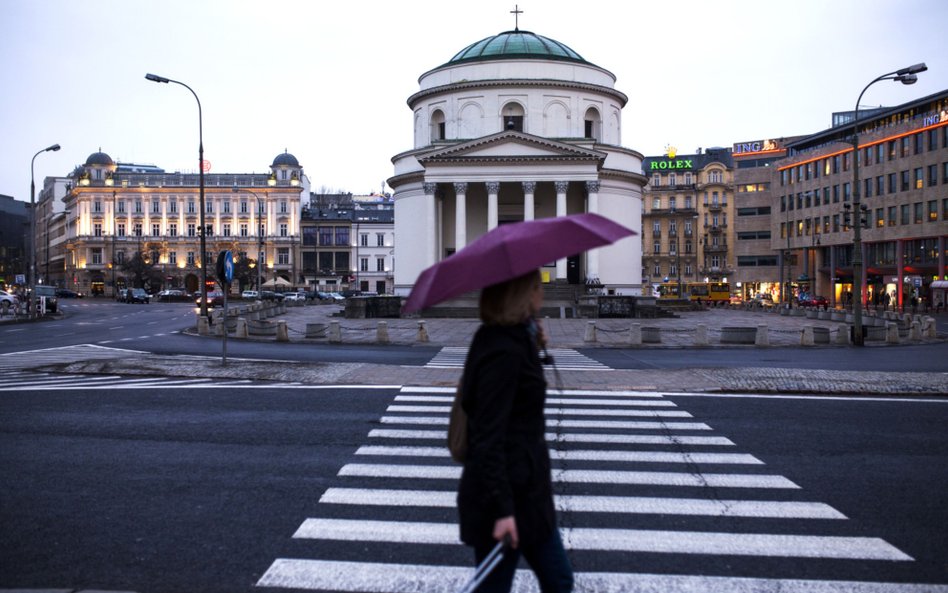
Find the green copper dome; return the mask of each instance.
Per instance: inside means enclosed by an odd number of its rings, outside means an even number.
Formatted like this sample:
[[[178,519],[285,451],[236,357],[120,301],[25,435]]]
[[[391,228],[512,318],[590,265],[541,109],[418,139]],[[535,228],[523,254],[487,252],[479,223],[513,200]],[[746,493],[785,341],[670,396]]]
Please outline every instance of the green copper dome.
[[[483,39],[465,48],[456,54],[447,64],[454,64],[462,62],[502,59],[547,59],[588,63],[576,52],[564,44],[528,31],[515,30],[504,32],[494,36]]]

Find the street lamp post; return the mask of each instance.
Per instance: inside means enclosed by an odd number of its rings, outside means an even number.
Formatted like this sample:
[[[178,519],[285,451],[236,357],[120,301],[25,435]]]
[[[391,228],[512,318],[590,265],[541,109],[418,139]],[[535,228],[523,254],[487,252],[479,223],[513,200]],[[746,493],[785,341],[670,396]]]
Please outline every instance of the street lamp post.
[[[207,317],[207,267],[206,236],[207,230],[205,224],[205,187],[204,182],[203,135],[202,112],[200,100],[194,90],[185,83],[149,73],[144,76],[148,80],[159,83],[174,83],[184,87],[190,91],[197,102],[199,118],[199,182],[200,232],[199,236],[201,253],[201,293],[200,316]]]
[[[853,121],[853,189],[853,257],[852,261],[853,275],[853,339],[854,345],[860,346],[864,345],[862,317],[863,297],[862,274],[863,266],[861,233],[864,215],[860,199],[859,182],[859,171],[858,118],[859,105],[863,95],[870,86],[882,80],[894,80],[906,85],[914,84],[917,80],[916,74],[927,70],[925,63],[920,63],[881,75],[867,84],[859,95],[855,107]]]
[[[58,143],[37,151],[31,159],[31,175],[30,198],[31,209],[30,214],[30,247],[28,277],[28,284],[30,292],[30,301],[34,301],[35,271],[36,264],[35,259],[36,243],[35,239],[36,231],[35,191],[34,170],[34,165],[36,157],[40,154],[49,151],[59,151],[61,147]],[[31,306],[29,311],[32,317],[35,307]]]
[[[261,272],[262,264],[261,257],[263,236],[262,235],[263,227],[260,222],[260,217],[262,212],[261,199],[256,193],[248,189],[239,188],[235,185],[232,192],[237,193],[242,191],[251,194],[255,197],[257,205],[257,212],[256,221],[258,241],[257,262],[257,283],[258,299],[261,286]]]

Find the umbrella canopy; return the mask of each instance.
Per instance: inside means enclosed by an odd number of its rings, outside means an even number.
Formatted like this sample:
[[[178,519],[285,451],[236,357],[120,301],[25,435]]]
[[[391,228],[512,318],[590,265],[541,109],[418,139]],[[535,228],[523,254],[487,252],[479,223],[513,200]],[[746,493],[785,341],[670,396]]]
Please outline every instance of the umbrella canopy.
[[[262,284],[263,287],[268,287],[272,288],[279,287],[285,287],[290,286],[291,283],[283,278],[277,277],[276,279],[272,279],[267,281]]]
[[[410,313],[433,305],[458,295],[517,277],[556,260],[609,244],[636,233],[598,214],[586,213],[560,217],[539,219],[500,226],[483,235],[459,251],[423,271],[419,276],[403,308],[403,313]]]

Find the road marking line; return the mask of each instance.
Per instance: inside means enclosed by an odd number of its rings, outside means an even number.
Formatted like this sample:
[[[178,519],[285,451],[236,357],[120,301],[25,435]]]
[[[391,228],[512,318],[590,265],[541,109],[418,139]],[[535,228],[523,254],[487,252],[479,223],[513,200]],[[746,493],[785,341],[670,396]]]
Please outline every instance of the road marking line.
[[[608,390],[595,390],[573,389],[561,390],[549,389],[548,392],[552,394],[574,396],[626,397],[653,398],[663,398],[665,393],[656,391]],[[411,393],[428,394],[441,393],[454,394],[456,391],[456,387],[403,386],[400,393]]]
[[[546,405],[594,405],[628,407],[640,406],[647,407],[677,407],[676,403],[666,400],[634,400],[615,398],[617,399],[589,399],[567,398],[546,398]],[[455,396],[397,395],[393,401],[400,402],[437,403],[452,403]]]
[[[798,395],[776,394],[752,394],[730,393],[665,393],[671,397],[699,397],[724,398],[771,399],[812,400],[816,401],[875,402],[900,403],[935,403],[944,404],[948,403],[948,399],[941,397],[924,398],[919,396],[913,397],[901,397],[897,395],[876,397],[868,396],[829,396],[804,394]]]
[[[603,416],[648,417],[666,417],[689,418],[693,417],[689,412],[678,410],[628,410],[581,408],[555,408],[549,407],[545,409],[545,413],[551,415]],[[450,414],[450,406],[395,405],[388,406],[386,412]]]
[[[578,434],[568,433],[564,434],[546,433],[545,438],[549,443],[562,442],[575,442],[621,444],[649,444],[672,445],[715,446],[736,446],[727,437],[697,436],[647,435],[589,434]],[[373,429],[367,434],[371,438],[419,439],[435,439],[444,441],[447,437],[447,431],[430,430],[392,429]]]
[[[554,469],[551,473],[553,482],[570,483],[603,484],[630,484],[684,487],[716,487],[786,489],[799,489],[800,487],[786,478],[778,475],[734,474],[632,471],[590,470],[573,470]],[[409,478],[458,480],[461,474],[461,466],[423,465],[347,464],[339,470],[338,475],[381,478]]]
[[[606,551],[798,558],[822,558],[897,561],[914,561],[911,557],[879,538],[772,534],[588,528],[560,528],[565,549]],[[434,544],[443,545],[458,544],[458,525],[450,523],[442,523],[311,518],[305,520],[294,534],[292,538],[341,541]]]
[[[710,426],[703,423],[691,422],[659,422],[637,421],[613,421],[561,420],[553,419],[546,422],[547,427],[576,428],[607,428],[628,430],[633,429],[656,430],[712,430]],[[383,424],[398,424],[447,426],[449,417],[384,416],[379,420]]]
[[[561,512],[576,512],[678,515],[724,517],[846,520],[846,516],[830,506],[823,503],[782,501],[726,500],[685,498],[589,496],[585,495],[563,495],[554,497],[557,510]],[[328,488],[318,502],[329,504],[410,507],[456,508],[456,491],[406,490],[350,488]]]
[[[257,582],[257,587],[279,587],[315,590],[372,593],[437,593],[460,590],[473,574],[473,567],[423,565],[277,558]],[[948,593],[948,585],[934,585],[902,583],[784,579],[631,573],[579,572],[574,574],[574,593],[595,593],[624,591],[678,593],[712,592],[720,593]],[[537,582],[529,570],[518,569],[511,590],[517,593],[539,593]]]
[[[640,463],[724,464],[747,465],[765,465],[762,461],[749,454],[723,453],[692,453],[649,451],[624,451],[576,450],[564,451],[554,448],[550,453],[551,459],[569,461],[598,461]],[[356,455],[377,456],[434,457],[443,458],[450,457],[446,447],[389,446],[362,446],[355,453]]]

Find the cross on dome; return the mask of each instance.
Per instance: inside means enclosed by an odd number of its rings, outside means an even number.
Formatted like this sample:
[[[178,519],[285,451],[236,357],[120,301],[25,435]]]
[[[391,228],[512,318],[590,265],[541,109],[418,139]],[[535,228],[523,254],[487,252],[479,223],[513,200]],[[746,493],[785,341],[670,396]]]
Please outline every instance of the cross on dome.
[[[515,4],[515,9],[514,11],[510,11],[510,13],[515,15],[515,31],[519,31],[519,14],[523,14],[523,11],[519,10],[518,5]]]

